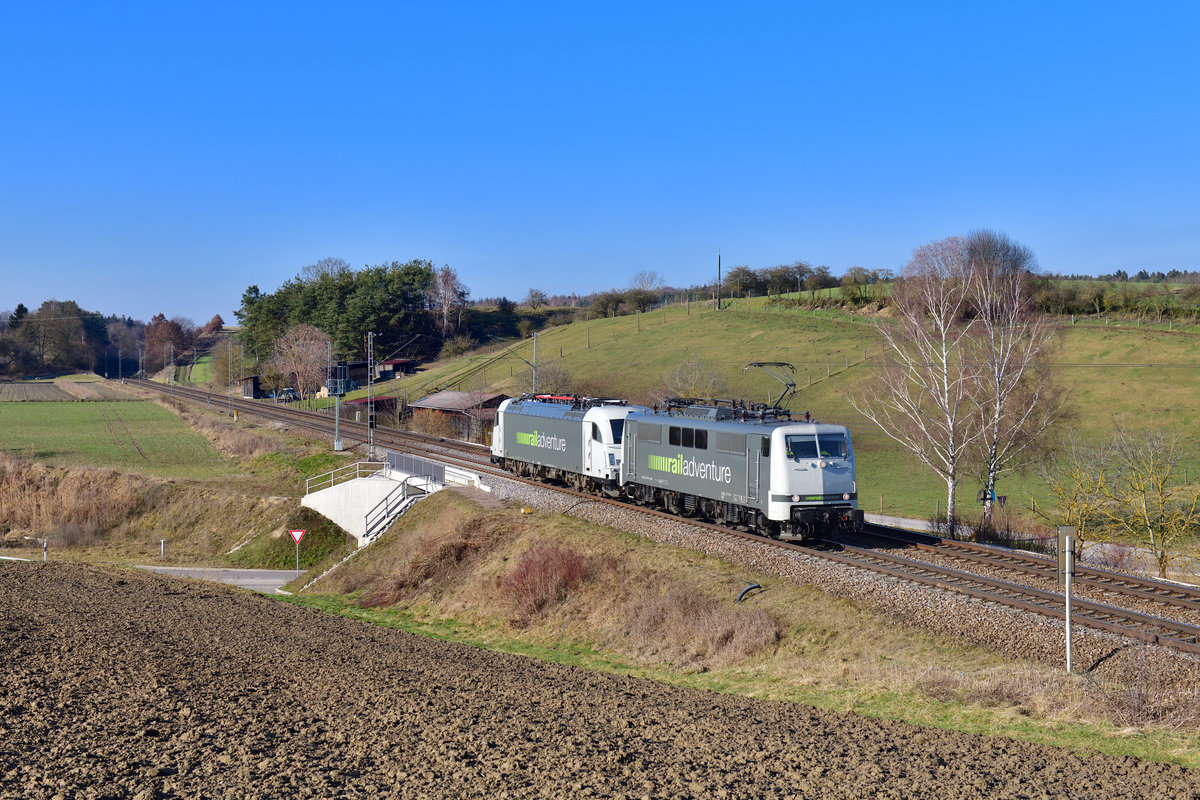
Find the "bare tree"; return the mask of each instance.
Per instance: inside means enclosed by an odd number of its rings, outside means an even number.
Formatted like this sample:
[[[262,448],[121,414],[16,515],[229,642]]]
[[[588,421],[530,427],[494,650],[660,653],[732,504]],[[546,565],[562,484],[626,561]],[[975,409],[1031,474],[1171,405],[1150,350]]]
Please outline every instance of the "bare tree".
[[[665,399],[671,397],[683,397],[703,399],[713,399],[726,393],[726,386],[720,370],[717,366],[694,359],[690,359],[674,366],[664,381],[664,391],[659,399]]]
[[[1076,541],[1080,550],[1088,539],[1100,539],[1104,519],[1100,511],[1106,499],[1103,490],[1109,461],[1104,447],[1088,445],[1075,430],[1067,437],[1052,459],[1043,460],[1034,466],[1034,474],[1041,479],[1054,499],[1054,509],[1034,506],[1034,512],[1054,525],[1067,525],[1076,527],[1077,536]]]
[[[965,241],[969,263],[968,290],[975,317],[975,335],[970,341],[979,370],[980,386],[977,402],[979,435],[978,444],[984,487],[984,525],[990,524],[997,478],[1002,472],[1021,465],[1024,459],[1036,451],[1038,443],[1046,441],[1043,434],[1065,414],[1065,392],[1055,379],[1047,358],[1053,330],[1048,318],[1036,312],[1031,297],[1029,284],[1036,262],[1032,251],[1012,241],[1005,235],[985,230],[972,232]]]
[[[443,340],[453,335],[465,306],[469,290],[460,280],[455,270],[447,265],[434,271],[432,282],[428,293],[431,306],[438,314]]]
[[[272,361],[277,371],[294,377],[296,390],[304,397],[316,392],[326,374],[330,339],[327,335],[312,325],[300,324],[288,329],[276,342],[272,356]]]
[[[1159,576],[1165,578],[1180,542],[1191,537],[1200,525],[1200,487],[1183,485],[1179,480],[1178,470],[1185,453],[1184,442],[1179,434],[1169,434],[1160,429],[1136,432],[1118,427],[1109,449],[1110,472],[1101,483],[1100,490],[1106,501],[1099,509],[1109,527],[1119,536],[1148,551],[1154,560]]]
[[[302,267],[299,275],[306,281],[317,281],[324,277],[335,278],[350,272],[351,268],[350,264],[341,258],[331,257],[326,257],[313,264]]]
[[[547,304],[547,296],[545,292],[537,289],[531,288],[525,298],[525,303],[534,311],[539,307]]]
[[[974,323],[970,316],[969,261],[966,243],[961,237],[952,237],[917,247],[893,293],[895,324],[877,323],[884,345],[887,362],[861,396],[849,398],[852,405],[945,481],[947,493],[947,518],[952,526],[957,517],[956,491],[971,445],[980,436],[975,409],[978,369],[969,359],[969,341]]]
[[[537,370],[537,380],[536,389],[539,394],[567,394],[572,392],[572,379],[567,369],[558,361],[540,363]],[[521,376],[523,385],[534,386],[534,369],[530,367],[524,370]]]
[[[634,273],[630,283],[630,288],[656,293],[660,291],[665,284],[664,280],[660,274],[656,271],[652,271],[643,270]]]

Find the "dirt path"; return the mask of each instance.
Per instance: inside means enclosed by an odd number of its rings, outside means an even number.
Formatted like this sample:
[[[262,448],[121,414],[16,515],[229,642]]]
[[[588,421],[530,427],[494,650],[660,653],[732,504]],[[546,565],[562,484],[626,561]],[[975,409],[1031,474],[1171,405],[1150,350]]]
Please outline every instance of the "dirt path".
[[[1200,798],[1200,776],[1181,768],[1101,756],[1081,758],[1051,748],[924,729],[782,704],[676,689],[636,679],[600,675],[374,628],[257,596],[145,574],[66,564],[0,562],[0,798],[554,797],[955,798]]]

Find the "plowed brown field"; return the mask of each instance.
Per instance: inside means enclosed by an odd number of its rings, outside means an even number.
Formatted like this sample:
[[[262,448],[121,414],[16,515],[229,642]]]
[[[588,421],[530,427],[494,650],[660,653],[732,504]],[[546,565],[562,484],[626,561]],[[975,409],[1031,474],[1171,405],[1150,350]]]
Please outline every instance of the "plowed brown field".
[[[602,675],[375,628],[256,596],[149,575],[77,565],[0,562],[0,798],[22,798],[562,797],[931,798],[1200,798],[1200,775],[1178,767],[1105,756],[1079,757],[1043,746],[920,728],[785,704],[679,689],[635,679]]]

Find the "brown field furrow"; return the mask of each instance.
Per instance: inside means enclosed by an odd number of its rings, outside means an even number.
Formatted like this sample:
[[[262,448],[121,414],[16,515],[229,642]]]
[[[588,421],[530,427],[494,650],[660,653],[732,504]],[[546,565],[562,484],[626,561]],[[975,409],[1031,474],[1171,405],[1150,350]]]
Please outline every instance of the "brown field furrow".
[[[1081,757],[1049,747],[922,728],[781,703],[674,688],[633,678],[599,674],[412,636],[225,589],[79,564],[0,563],[0,798],[105,797],[205,798],[352,797],[462,797],[1147,798],[1200,798],[1200,777],[1179,767],[1106,756]]]

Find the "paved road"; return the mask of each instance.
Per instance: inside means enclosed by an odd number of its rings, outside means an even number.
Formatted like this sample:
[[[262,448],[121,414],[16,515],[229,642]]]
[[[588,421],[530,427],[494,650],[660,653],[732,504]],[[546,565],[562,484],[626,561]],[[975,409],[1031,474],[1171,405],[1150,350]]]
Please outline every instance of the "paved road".
[[[139,569],[145,569],[160,574],[177,576],[230,584],[264,593],[272,593],[296,577],[296,571],[290,570],[243,569],[191,567],[173,567],[146,565],[139,565]]]

